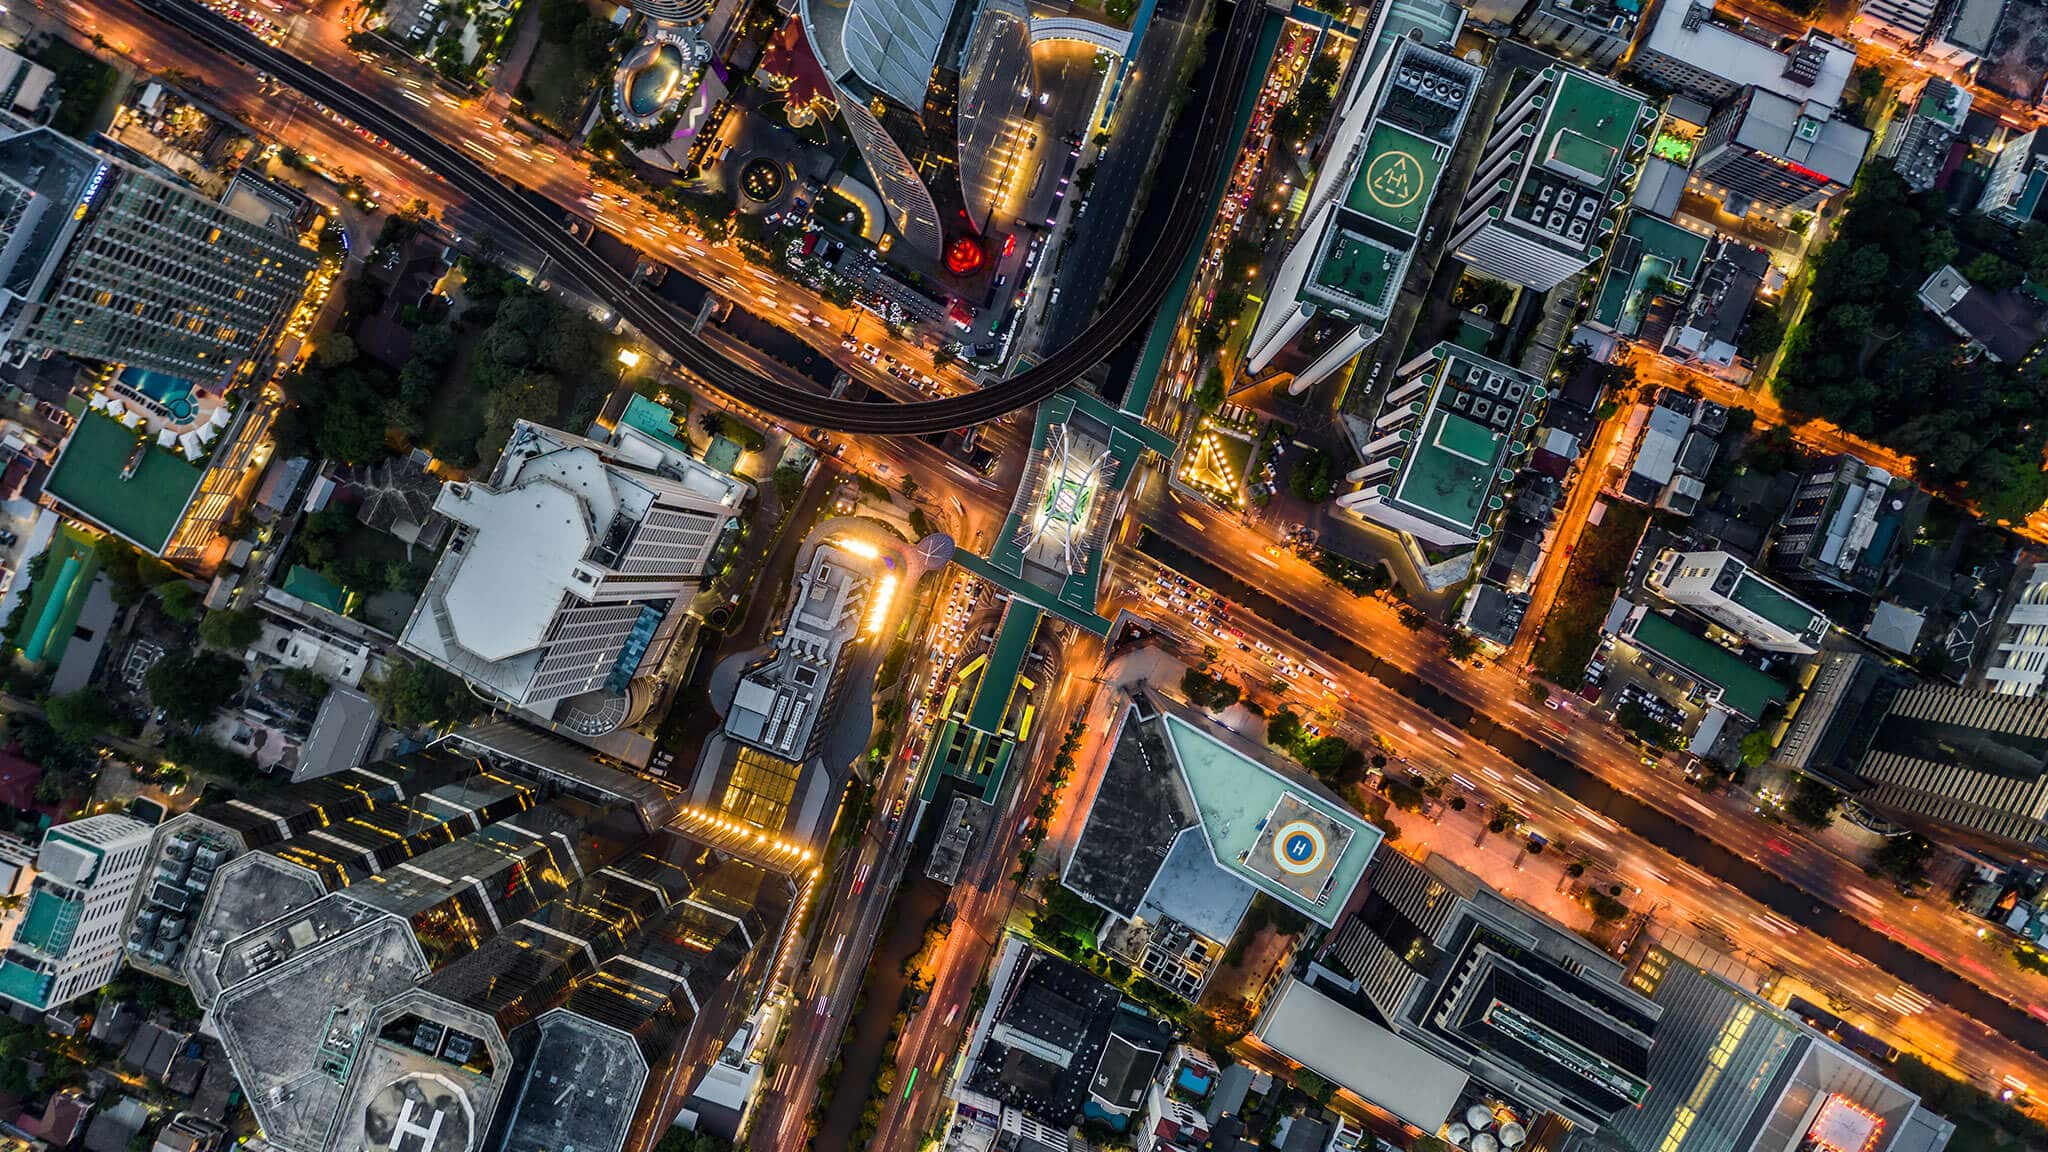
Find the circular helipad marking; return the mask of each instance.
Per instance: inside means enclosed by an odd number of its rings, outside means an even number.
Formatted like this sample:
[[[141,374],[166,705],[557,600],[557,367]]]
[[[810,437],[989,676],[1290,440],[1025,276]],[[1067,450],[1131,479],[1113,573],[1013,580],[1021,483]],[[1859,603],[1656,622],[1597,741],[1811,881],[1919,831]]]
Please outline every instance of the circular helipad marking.
[[[1410,152],[1397,150],[1384,153],[1374,159],[1367,170],[1367,189],[1376,202],[1390,209],[1404,208],[1416,201],[1422,193],[1424,183],[1422,166]]]
[[[1276,863],[1283,871],[1298,875],[1311,873],[1321,866],[1326,856],[1326,844],[1322,831],[1308,821],[1295,821],[1281,827],[1274,838],[1272,851]]]

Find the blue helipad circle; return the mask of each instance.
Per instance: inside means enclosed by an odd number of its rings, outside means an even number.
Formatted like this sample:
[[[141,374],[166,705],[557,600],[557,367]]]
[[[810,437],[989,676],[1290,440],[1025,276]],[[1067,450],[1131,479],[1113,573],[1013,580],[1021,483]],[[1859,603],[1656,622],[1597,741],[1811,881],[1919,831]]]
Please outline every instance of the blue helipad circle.
[[[1279,828],[1273,840],[1273,854],[1276,865],[1284,871],[1296,875],[1312,873],[1321,867],[1326,857],[1327,849],[1323,832],[1309,821],[1293,821]]]

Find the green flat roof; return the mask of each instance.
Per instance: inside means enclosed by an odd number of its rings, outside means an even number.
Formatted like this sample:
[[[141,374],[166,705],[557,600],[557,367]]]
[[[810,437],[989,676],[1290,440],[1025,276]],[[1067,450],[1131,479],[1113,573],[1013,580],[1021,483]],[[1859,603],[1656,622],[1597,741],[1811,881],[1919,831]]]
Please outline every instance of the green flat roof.
[[[1617,241],[1612,258],[1603,275],[1600,291],[1592,312],[1592,320],[1627,335],[1633,335],[1637,326],[1622,323],[1628,318],[1640,319],[1644,294],[1670,280],[1689,285],[1698,272],[1709,238],[1644,213],[1631,211],[1620,235],[1635,239],[1634,258],[1625,262],[1620,257],[1630,246]]]
[[[1363,306],[1385,311],[1395,285],[1396,275],[1404,263],[1401,255],[1355,231],[1339,227],[1333,230],[1322,258],[1314,269],[1313,282],[1316,287],[1342,296]]]
[[[1495,477],[1495,459],[1502,437],[1488,428],[1449,410],[1439,409],[1429,415],[1421,439],[1411,443],[1396,495],[1400,500],[1456,525],[1469,528],[1478,524]]]
[[[1632,134],[1644,103],[1640,99],[1616,87],[1601,83],[1574,69],[1566,69],[1551,91],[1551,104],[1537,152],[1538,158],[1553,158],[1578,171],[1591,175],[1603,185],[1611,180]]]
[[[93,539],[75,525],[67,523],[53,537],[47,549],[42,574],[30,589],[25,618],[31,631],[23,645],[25,658],[48,666],[60,661],[74,630],[76,620],[88,598],[100,566]]]
[[[1406,233],[1415,234],[1429,205],[1432,191],[1442,166],[1432,142],[1394,124],[1382,121],[1375,124],[1367,141],[1363,157],[1346,197],[1346,208]]]
[[[1632,643],[1722,690],[1721,704],[1752,719],[1759,718],[1770,705],[1786,698],[1788,686],[1716,644],[1688,632],[1663,615],[1649,611],[1638,622]]]
[[[1818,628],[1823,631],[1827,623],[1824,614],[1800,602],[1767,580],[1746,571],[1735,585],[1730,599],[1744,608],[1789,631],[1805,634]]]
[[[1162,712],[1163,728],[1198,811],[1215,861],[1262,891],[1322,924],[1331,925],[1343,910],[1384,834],[1306,779],[1290,779],[1262,761],[1242,752],[1205,728],[1170,712]],[[1247,866],[1243,859],[1259,840],[1263,822],[1285,796],[1292,796],[1327,820],[1351,831],[1350,839],[1334,857],[1327,898],[1319,904]]]
[[[970,728],[991,733],[1000,731],[1042,614],[1038,608],[1014,597],[1005,610],[966,721]]]
[[[282,586],[283,591],[338,615],[346,615],[348,595],[345,589],[320,573],[300,565],[293,565]]]
[[[666,406],[636,393],[630,396],[627,406],[620,418],[620,423],[637,429],[687,456],[690,448],[674,433],[682,417]]]
[[[152,443],[143,449],[132,476],[122,477],[144,436],[99,411],[83,412],[45,486],[46,492],[66,506],[154,554],[162,555],[205,473],[203,466],[185,460],[176,450],[158,448]]]
[[[739,442],[723,436],[716,436],[707,447],[703,463],[721,473],[732,476],[744,452],[744,447]]]
[[[1670,279],[1689,284],[1698,273],[1699,267],[1710,238],[1651,215],[1633,211],[1623,231],[1641,242],[1644,255],[1660,257],[1671,265]]]

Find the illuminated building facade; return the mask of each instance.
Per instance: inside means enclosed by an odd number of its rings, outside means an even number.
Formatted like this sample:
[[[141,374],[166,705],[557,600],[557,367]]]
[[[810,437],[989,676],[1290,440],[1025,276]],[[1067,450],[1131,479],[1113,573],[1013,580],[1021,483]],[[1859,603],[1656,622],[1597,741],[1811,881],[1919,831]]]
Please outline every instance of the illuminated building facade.
[[[319,258],[296,237],[252,222],[182,187],[45,127],[0,138],[0,354],[16,362],[53,353],[133,366],[210,385],[224,385],[261,358],[297,302]]]

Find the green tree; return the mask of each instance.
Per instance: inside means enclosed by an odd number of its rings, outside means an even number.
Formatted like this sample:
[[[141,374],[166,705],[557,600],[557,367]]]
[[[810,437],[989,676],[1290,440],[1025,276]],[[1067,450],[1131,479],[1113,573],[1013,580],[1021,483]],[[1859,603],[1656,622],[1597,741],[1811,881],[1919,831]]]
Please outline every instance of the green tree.
[[[1181,683],[1183,694],[1195,705],[1211,711],[1220,711],[1236,703],[1240,695],[1239,686],[1218,676],[1212,675],[1193,669],[1188,669],[1184,674]]]
[[[1333,1083],[1311,1070],[1304,1068],[1294,1078],[1295,1087],[1318,1106],[1327,1105],[1334,1097],[1336,1089]]]
[[[1354,774],[1363,769],[1366,762],[1364,753],[1340,737],[1326,735],[1307,742],[1300,747],[1299,758],[1305,768],[1318,778],[1328,783]]]
[[[262,633],[262,616],[253,609],[218,609],[207,614],[207,618],[199,622],[199,642],[210,648],[218,648],[224,652],[241,652],[256,642]]]
[[[1198,407],[1204,412],[1213,412],[1223,404],[1226,396],[1226,388],[1224,372],[1220,366],[1212,363],[1208,369],[1194,394],[1194,399]]]
[[[174,721],[195,726],[209,722],[219,710],[231,700],[242,685],[246,669],[239,659],[213,651],[171,653],[159,660],[149,671],[145,684],[151,702]]]
[[[1899,881],[1912,881],[1924,874],[1926,862],[1932,851],[1932,845],[1923,837],[1913,832],[1888,838],[1875,854],[1875,865],[1880,871]]]
[[[1319,449],[1312,449],[1298,460],[1290,471],[1288,481],[1290,491],[1299,498],[1310,503],[1320,503],[1329,499],[1334,490],[1334,464],[1329,454]]]
[[[83,689],[70,693],[52,697],[45,703],[45,715],[50,728],[67,744],[81,748],[91,746],[115,725],[117,717],[105,694],[97,691]]]
[[[1840,798],[1838,793],[1813,777],[1802,775],[1796,777],[1786,806],[1788,813],[1799,823],[1815,829],[1824,829],[1832,823]]]
[[[1748,767],[1757,767],[1766,762],[1769,758],[1774,746],[1774,741],[1769,729],[1759,728],[1745,735],[1740,744],[1741,762]]]
[[[785,464],[778,467],[772,475],[772,482],[779,504],[786,509],[794,506],[803,493],[805,486],[805,471],[793,464]]]
[[[189,623],[198,619],[201,607],[201,594],[188,583],[181,580],[173,580],[158,586],[156,593],[160,608],[167,617],[182,623]]]
[[[365,687],[387,721],[401,728],[429,725],[439,728],[451,728],[473,717],[480,710],[481,704],[458,678],[422,662],[400,660],[382,678],[366,682]]]
[[[1301,739],[1304,731],[1302,723],[1298,715],[1290,709],[1282,708],[1274,713],[1268,720],[1265,739],[1274,746],[1291,751]]]

